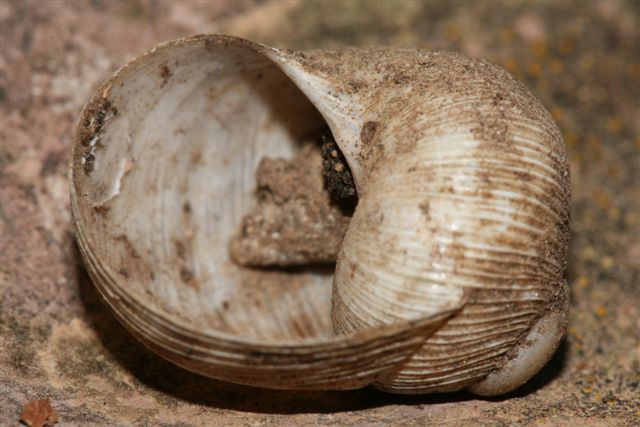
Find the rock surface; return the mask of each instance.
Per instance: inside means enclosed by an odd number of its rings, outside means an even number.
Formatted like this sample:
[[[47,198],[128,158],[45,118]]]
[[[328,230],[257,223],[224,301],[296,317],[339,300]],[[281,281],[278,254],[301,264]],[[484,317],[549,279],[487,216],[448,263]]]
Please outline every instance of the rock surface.
[[[235,1],[211,3],[143,0],[120,2],[94,0],[87,2],[1,1],[0,6],[0,177],[1,181],[0,226],[0,348],[0,425],[16,425],[26,402],[48,397],[62,424],[93,425],[452,425],[638,425],[640,421],[640,151],[640,41],[638,4],[607,1],[538,4],[500,3]],[[84,270],[71,233],[67,180],[71,133],[80,110],[98,84],[131,57],[164,40],[204,32],[230,33],[284,48],[306,49],[344,45],[387,44],[462,51],[501,64],[529,86],[556,118],[568,146],[572,166],[574,235],[568,272],[572,293],[569,335],[552,361],[530,384],[507,396],[486,400],[466,394],[415,396],[392,396],[370,388],[344,392],[290,392],[261,390],[221,383],[194,375],[165,362],[142,347],[118,324],[96,294]]]

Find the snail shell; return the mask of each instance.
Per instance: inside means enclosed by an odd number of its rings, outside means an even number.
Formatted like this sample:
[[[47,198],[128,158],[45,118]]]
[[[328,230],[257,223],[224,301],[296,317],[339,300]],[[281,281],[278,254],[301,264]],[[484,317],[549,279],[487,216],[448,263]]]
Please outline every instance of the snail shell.
[[[502,394],[519,387],[550,359],[564,334],[568,294],[564,274],[569,236],[569,174],[564,145],[557,127],[540,103],[504,70],[487,62],[455,54],[396,49],[350,49],[294,54],[227,36],[198,36],[162,44],[128,64],[107,81],[84,109],[75,134],[72,170],[71,202],[79,246],[95,285],[121,322],[149,348],[180,366],[220,380],[265,387],[288,389],[346,389],[372,385],[395,393],[427,393],[467,389],[482,395]],[[353,174],[359,200],[338,255],[335,276],[321,271],[254,271],[229,260],[228,243],[240,217],[253,206],[253,175],[262,156],[291,157],[302,138],[327,124]]]

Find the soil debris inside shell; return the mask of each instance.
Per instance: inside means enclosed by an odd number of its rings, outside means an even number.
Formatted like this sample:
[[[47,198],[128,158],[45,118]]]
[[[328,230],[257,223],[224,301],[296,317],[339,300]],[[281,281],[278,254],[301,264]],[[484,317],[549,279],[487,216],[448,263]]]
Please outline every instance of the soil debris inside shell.
[[[355,189],[349,169],[336,144],[328,137],[322,136],[323,146],[315,142],[305,142],[299,152],[291,159],[262,157],[256,172],[257,195],[258,203],[256,208],[242,219],[239,229],[230,242],[230,255],[235,262],[244,266],[259,267],[275,266],[284,267],[335,262],[357,200]]]
[[[345,159],[334,140],[323,134],[322,141],[322,155],[323,175],[325,179],[326,187],[334,201],[348,208],[353,209],[357,201],[356,191],[352,175]]]
[[[99,98],[88,105],[83,120],[79,123],[78,135],[83,148],[83,170],[86,176],[93,170],[95,161],[95,151],[100,145],[100,139],[105,123],[113,117],[117,115],[118,111],[116,107],[107,99],[103,98]]]

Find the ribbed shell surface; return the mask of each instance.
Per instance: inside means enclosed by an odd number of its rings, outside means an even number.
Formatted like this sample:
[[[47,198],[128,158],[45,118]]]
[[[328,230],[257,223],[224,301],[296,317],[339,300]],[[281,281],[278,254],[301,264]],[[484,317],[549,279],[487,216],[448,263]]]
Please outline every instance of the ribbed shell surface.
[[[341,249],[334,281],[333,317],[336,330],[340,333],[409,318],[450,304],[462,295],[466,302],[462,311],[447,321],[401,369],[379,380],[378,387],[404,393],[440,392],[461,389],[481,379],[504,363],[537,319],[548,310],[562,310],[568,293],[563,276],[566,261],[569,230],[569,177],[563,142],[556,126],[538,101],[523,87],[502,70],[489,63],[452,54],[425,54],[396,57],[392,66],[381,72],[381,81],[397,78],[403,94],[379,92],[374,102],[363,112],[364,120],[373,131],[361,133],[360,148],[352,162],[365,161],[366,177],[360,177],[360,200]]]

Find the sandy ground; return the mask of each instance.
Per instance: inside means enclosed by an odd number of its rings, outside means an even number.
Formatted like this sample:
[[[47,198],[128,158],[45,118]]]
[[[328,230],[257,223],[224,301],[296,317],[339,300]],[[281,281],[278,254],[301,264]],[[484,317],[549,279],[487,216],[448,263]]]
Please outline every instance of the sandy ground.
[[[62,424],[140,425],[488,425],[640,425],[640,416],[640,78],[640,3],[597,2],[524,4],[518,3],[327,2],[271,1],[198,2],[142,1],[1,1],[0,6],[0,175],[1,179],[0,234],[1,327],[0,425],[15,425],[26,401],[48,397]],[[562,130],[571,158],[573,194],[573,237],[568,274],[572,292],[569,334],[553,360],[530,384],[506,397],[482,400],[466,393],[438,396],[393,396],[370,389],[344,392],[275,392],[221,383],[194,375],[165,362],[142,347],[118,324],[98,298],[81,264],[70,226],[67,173],[72,128],[82,106],[99,83],[131,57],[164,40],[204,32],[224,32],[283,47],[300,49],[342,45],[385,44],[461,51],[495,61],[523,80],[551,111]]]

